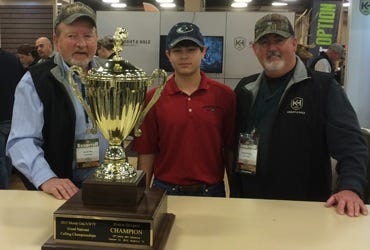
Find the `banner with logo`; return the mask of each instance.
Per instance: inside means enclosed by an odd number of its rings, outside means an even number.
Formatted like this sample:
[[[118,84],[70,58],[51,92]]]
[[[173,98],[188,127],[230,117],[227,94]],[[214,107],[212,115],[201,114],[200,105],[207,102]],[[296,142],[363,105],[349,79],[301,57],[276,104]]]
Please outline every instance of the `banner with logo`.
[[[309,34],[309,44],[315,44],[316,46],[310,50],[313,55],[316,56],[320,53],[320,51],[326,50],[329,45],[337,42],[337,37],[340,18],[341,9],[342,5],[342,1],[328,1],[314,0],[311,18],[311,22]]]
[[[360,12],[364,15],[366,15],[370,14],[370,0],[361,0],[360,2],[360,7],[359,5]]]

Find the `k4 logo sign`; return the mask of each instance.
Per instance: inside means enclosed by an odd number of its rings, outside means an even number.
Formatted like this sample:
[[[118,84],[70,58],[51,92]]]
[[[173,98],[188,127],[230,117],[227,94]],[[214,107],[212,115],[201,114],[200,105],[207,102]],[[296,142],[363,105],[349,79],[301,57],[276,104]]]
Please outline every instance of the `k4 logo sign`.
[[[246,38],[242,37],[237,37],[235,38],[234,39],[234,45],[235,49],[239,50],[243,50],[246,46]]]
[[[360,0],[360,3],[359,8],[361,13],[365,15],[366,15],[370,14],[370,0]]]

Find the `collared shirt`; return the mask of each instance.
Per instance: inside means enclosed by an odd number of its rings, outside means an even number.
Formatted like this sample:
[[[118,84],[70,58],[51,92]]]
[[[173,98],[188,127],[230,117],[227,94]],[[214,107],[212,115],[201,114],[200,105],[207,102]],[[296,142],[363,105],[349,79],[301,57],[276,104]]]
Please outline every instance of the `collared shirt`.
[[[16,88],[13,115],[12,126],[7,145],[7,155],[11,157],[13,165],[29,179],[37,188],[42,184],[49,179],[57,176],[51,169],[48,163],[44,157],[44,153],[42,148],[43,142],[43,138],[42,131],[44,123],[43,110],[43,105],[36,91],[30,72],[27,72],[23,77]],[[72,100],[76,114],[75,140],[99,138],[100,147],[99,148],[101,162],[103,159],[108,144],[99,131],[97,134],[87,134],[86,130],[92,126],[90,121],[86,122],[85,116],[85,112],[81,104],[77,98],[73,93],[72,86],[65,86]],[[73,181],[78,183],[82,181],[96,169],[77,169],[75,162],[75,153],[73,165],[74,171],[74,176]],[[65,73],[64,76],[67,77],[67,72],[69,68],[64,61],[62,66]]]
[[[193,93],[189,95],[179,90],[173,77],[168,81],[157,103],[152,107],[144,121],[142,128],[142,136],[135,139],[133,149],[141,154],[155,154],[154,167],[154,176],[162,181],[173,184],[186,185],[198,183],[214,184],[223,180],[224,172],[223,150],[229,150],[232,145],[235,114],[235,95],[229,87],[208,78],[203,74],[199,88]],[[147,101],[152,98],[153,90],[147,94]]]
[[[46,61],[50,59],[54,56],[55,56],[56,53],[53,51],[49,56],[48,58],[44,59],[45,58],[40,58],[37,62],[37,63],[41,63]]]

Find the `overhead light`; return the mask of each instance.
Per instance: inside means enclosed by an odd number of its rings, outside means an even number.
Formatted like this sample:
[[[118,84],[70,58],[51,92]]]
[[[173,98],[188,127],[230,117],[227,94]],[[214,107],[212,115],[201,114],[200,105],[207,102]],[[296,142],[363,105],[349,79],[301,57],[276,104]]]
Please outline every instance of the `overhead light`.
[[[157,3],[173,3],[173,0],[156,0]]]
[[[162,3],[161,2],[160,7],[165,8],[172,8],[176,7],[176,4],[171,2],[172,3]]]
[[[233,2],[231,5],[231,7],[236,8],[244,8],[248,6],[248,4],[244,2]]]
[[[350,2],[344,2],[343,5],[343,7],[349,7],[350,6]]]
[[[108,3],[119,3],[119,0],[103,0],[103,2]]]
[[[273,1],[272,6],[287,6],[288,4],[289,3],[278,2],[274,2]]]
[[[125,3],[113,3],[112,2],[111,7],[116,8],[126,8],[127,6],[127,4]]]
[[[234,0],[234,2],[239,3],[249,3],[253,0]]]

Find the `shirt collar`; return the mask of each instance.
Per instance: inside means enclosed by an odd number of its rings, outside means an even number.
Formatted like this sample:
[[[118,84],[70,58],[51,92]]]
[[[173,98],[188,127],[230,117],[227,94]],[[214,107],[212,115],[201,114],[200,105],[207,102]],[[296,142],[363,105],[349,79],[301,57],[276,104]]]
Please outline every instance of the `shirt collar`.
[[[174,94],[182,93],[182,91],[177,87],[175,79],[175,75],[174,75],[167,81],[165,89],[171,95],[176,95]],[[205,73],[203,72],[201,72],[201,81],[197,91],[202,90],[206,90],[209,88],[208,79]]]

